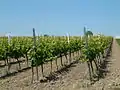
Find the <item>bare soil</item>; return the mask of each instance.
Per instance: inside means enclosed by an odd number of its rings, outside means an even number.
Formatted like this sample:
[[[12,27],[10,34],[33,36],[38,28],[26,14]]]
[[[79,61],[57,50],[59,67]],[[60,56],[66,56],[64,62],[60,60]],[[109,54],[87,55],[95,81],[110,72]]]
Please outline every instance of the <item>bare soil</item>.
[[[39,81],[36,82],[36,81],[33,82],[35,83],[31,83],[31,69],[28,70],[24,72],[19,73],[9,77],[3,78],[5,79],[0,79],[0,90],[120,90],[120,47],[114,39],[113,43],[111,56],[108,58],[107,59],[107,66],[105,70],[106,71],[107,71],[105,76],[98,81],[91,85],[89,80],[88,75],[87,65],[86,63],[74,62],[77,60],[72,59],[72,60],[74,63],[69,66],[70,67],[65,68],[58,72],[54,73],[54,74],[48,81],[44,82],[41,83],[40,80],[42,78],[40,66],[39,69]],[[44,65],[44,69],[45,75],[49,75],[50,71],[50,63]],[[53,71],[57,71],[56,70],[55,60],[53,63]],[[61,68],[60,61],[60,59],[58,59],[59,69]],[[65,56],[63,59],[64,63],[66,62],[65,59],[66,61]],[[35,75],[35,79],[36,80],[36,76]]]

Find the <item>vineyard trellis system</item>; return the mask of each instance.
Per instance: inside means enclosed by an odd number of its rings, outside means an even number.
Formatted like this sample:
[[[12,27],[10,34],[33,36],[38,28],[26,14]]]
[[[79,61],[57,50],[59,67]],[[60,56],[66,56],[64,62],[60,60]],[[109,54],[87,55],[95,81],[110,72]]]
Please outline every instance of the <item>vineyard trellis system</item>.
[[[45,77],[44,73],[44,69],[43,67],[44,63],[50,62],[51,64],[51,75],[52,73],[52,63],[54,59],[56,63],[56,68],[58,71],[57,58],[61,57],[60,58],[61,64],[62,67],[66,66],[63,63],[62,56],[65,56],[67,63],[71,64],[72,63],[71,56],[72,53],[77,52],[78,56],[81,58],[78,58],[82,61],[87,62],[88,67],[89,71],[90,79],[91,81],[94,75],[95,76],[93,65],[94,62],[96,68],[98,79],[100,75],[99,71],[101,63],[103,62],[101,58],[102,58],[107,55],[104,55],[109,52],[111,48],[113,38],[109,36],[100,35],[92,36],[85,35],[85,37],[75,36],[70,36],[68,41],[68,37],[64,36],[58,37],[60,36],[45,36],[47,37],[41,36],[35,36],[35,34],[34,33],[34,38],[32,37],[12,37],[10,41],[8,43],[8,38],[6,37],[0,37],[0,58],[1,62],[3,60],[5,64],[4,64],[7,69],[7,74],[11,73],[9,72],[11,64],[10,65],[11,59],[16,59],[19,65],[19,70],[21,70],[21,64],[19,59],[22,57],[26,58],[27,66],[28,68],[29,66],[29,61],[31,62],[32,72],[32,80],[33,82],[33,77],[35,73],[33,68],[36,67],[37,75],[37,80],[39,80],[38,70],[38,66],[41,66],[41,69],[42,77]],[[68,56],[69,54],[69,58],[68,60]],[[87,47],[86,45],[87,42]]]

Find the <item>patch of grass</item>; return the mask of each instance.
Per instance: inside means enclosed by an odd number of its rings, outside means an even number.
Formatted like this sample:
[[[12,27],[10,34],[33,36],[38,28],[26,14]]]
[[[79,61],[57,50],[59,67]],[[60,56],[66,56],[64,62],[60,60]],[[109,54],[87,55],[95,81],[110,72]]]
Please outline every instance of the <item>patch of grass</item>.
[[[120,39],[116,39],[117,42],[120,46]]]

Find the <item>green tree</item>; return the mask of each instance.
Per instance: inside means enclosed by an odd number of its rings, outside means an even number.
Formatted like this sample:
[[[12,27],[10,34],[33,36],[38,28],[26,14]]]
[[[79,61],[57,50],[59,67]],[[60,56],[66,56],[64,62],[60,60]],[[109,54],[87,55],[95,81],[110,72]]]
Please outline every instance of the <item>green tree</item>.
[[[93,35],[92,31],[88,31],[86,32],[87,36],[93,36]]]

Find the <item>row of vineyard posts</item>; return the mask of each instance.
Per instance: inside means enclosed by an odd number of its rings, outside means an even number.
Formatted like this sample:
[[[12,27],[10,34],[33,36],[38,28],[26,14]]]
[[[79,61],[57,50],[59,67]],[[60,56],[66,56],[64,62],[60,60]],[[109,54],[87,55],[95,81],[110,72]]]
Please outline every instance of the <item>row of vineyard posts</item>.
[[[63,64],[63,60],[62,58],[64,55],[66,59],[69,66],[72,62],[71,54],[72,56],[72,53],[74,57],[74,52],[77,52],[77,57],[80,57],[79,60],[87,63],[89,72],[90,80],[92,81],[94,77],[98,77],[99,80],[100,74],[100,70],[101,66],[104,61],[103,58],[106,57],[109,52],[110,51],[111,51],[112,42],[113,38],[111,36],[97,35],[96,36],[90,31],[86,31],[86,28],[84,28],[84,35],[83,37],[77,36],[69,36],[69,35],[65,37],[53,36],[48,36],[44,37],[40,36],[37,37],[35,34],[35,30],[33,27],[33,37],[14,37],[10,40],[9,38],[3,37],[0,38],[0,60],[4,60],[5,64],[6,67],[7,65],[7,73],[9,73],[9,69],[10,69],[11,65],[10,63],[11,59],[16,59],[19,66],[19,71],[21,68],[21,66],[19,58],[23,57],[26,58],[27,66],[28,68],[29,66],[29,62],[31,62],[32,74],[32,80],[31,80],[33,83],[35,73],[36,71],[37,81],[39,81],[39,72],[38,67],[41,66],[41,70],[42,78],[44,78],[45,77],[44,72],[44,67],[43,65],[48,62],[50,62],[51,66],[50,74],[52,74],[52,63],[54,59],[56,66],[56,70],[60,70],[58,68],[58,60],[56,59],[60,58],[60,62],[62,67],[65,67],[65,64]],[[94,67],[95,65],[96,69],[94,71]],[[36,68],[35,70],[33,69]]]
[[[0,37],[0,64],[3,60],[5,63],[4,65],[0,65],[0,67],[2,67],[4,66],[8,68],[5,68],[7,72],[7,74],[11,74],[10,69],[13,64],[18,64],[19,66],[18,71],[20,71],[22,70],[21,63],[22,59],[25,58],[27,66],[28,68],[30,64],[29,62],[31,62],[32,74],[32,79],[34,75],[34,67],[36,67],[37,76],[37,80],[39,79],[38,70],[38,66],[41,66],[42,75],[44,78],[43,68],[43,64],[49,61],[51,62],[51,74],[52,72],[52,61],[55,60],[57,69],[58,71],[57,58],[60,58],[61,64],[61,66],[66,66],[63,64],[63,60],[62,58],[64,55],[66,59],[69,64],[72,62],[71,55],[73,54],[74,56],[74,52],[78,52],[76,53],[80,54],[80,50],[82,46],[81,45],[81,37],[75,36],[74,37],[67,35],[69,36],[39,36],[35,36],[35,29],[33,29],[33,37],[13,37],[9,38],[5,37]],[[17,59],[17,63],[16,61]]]
[[[86,31],[86,28],[84,28],[84,38],[85,44],[84,48],[80,49],[82,50],[82,54],[81,56],[84,60],[85,61],[87,62],[88,69],[89,73],[90,81],[94,81],[96,77],[98,81],[100,78],[101,77],[103,77],[103,73],[102,75],[101,70],[103,67],[102,65],[104,64],[106,59],[108,55],[109,54],[110,54],[112,46],[113,41],[113,37],[110,36],[108,37],[97,35],[99,36],[94,37],[91,31]]]
[[[112,42],[113,38],[110,36],[106,36],[102,35],[94,36],[93,35],[91,31],[86,31],[86,28],[84,28],[84,37],[81,39],[79,36],[76,40],[75,38],[69,41],[67,41],[69,42],[65,41],[66,42],[68,42],[62,47],[67,49],[63,49],[63,51],[58,53],[59,54],[54,55],[54,52],[50,52],[52,53],[51,57],[49,57],[49,59],[51,62],[51,70],[52,68],[52,60],[55,60],[56,62],[56,67],[57,65],[57,58],[60,57],[61,59],[61,66],[63,66],[62,61],[62,54],[64,54],[67,60],[67,54],[68,52],[70,57],[69,61],[71,64],[71,53],[74,52],[79,51],[77,52],[81,51],[81,56],[80,54],[78,55],[82,58],[79,59],[82,61],[87,62],[89,73],[90,81],[92,81],[96,76],[99,81],[99,79],[101,75],[100,70],[102,63],[104,63],[104,57],[106,57],[111,50]],[[37,80],[39,80],[38,75],[38,65],[41,65],[42,77],[44,77],[43,70],[43,64],[45,60],[40,63],[37,62],[39,62],[37,58],[34,58],[32,62],[35,62],[35,60],[37,64],[34,63],[36,67],[37,73]],[[68,46],[67,48],[64,46]],[[36,34],[32,35],[35,37],[34,35]],[[56,53],[56,48],[55,51]],[[33,69],[32,72],[33,74]],[[46,59],[48,59],[47,57]],[[94,66],[93,64],[94,62]],[[95,65],[95,69],[94,67]],[[31,76],[33,77],[33,75]],[[33,78],[31,79],[33,80]],[[72,42],[74,43],[71,43]],[[62,48],[61,49],[62,51]],[[57,69],[58,71],[58,68]]]
[[[45,62],[48,61],[46,62],[50,61],[51,66],[51,70],[50,74],[52,74],[52,61],[55,60],[56,67],[57,71],[59,70],[58,67],[58,63],[57,59],[60,58],[61,66],[63,67],[67,67],[65,66],[67,65],[63,64],[63,60],[62,58],[64,55],[67,61],[67,63],[69,66],[72,62],[72,60],[71,56],[73,52],[73,58],[74,56],[75,51],[77,53],[77,57],[78,59],[80,55],[81,45],[81,37],[73,37],[73,38],[68,35],[67,37],[61,38],[59,36],[57,41],[54,39],[56,39],[55,37],[51,40],[53,41],[52,45],[50,42],[49,45],[50,43],[49,47],[46,47],[50,49],[45,51],[49,51],[45,54],[49,54],[50,55],[46,58],[47,57],[38,58],[41,56],[38,56],[42,53],[39,53],[39,49],[42,49],[38,47],[37,48],[36,42],[35,29],[33,29],[33,41],[34,41],[33,45],[33,49],[31,51],[31,57],[30,55],[32,62],[31,64],[32,68],[32,83],[34,79],[33,76],[34,78],[34,67],[36,68],[36,72],[37,80],[39,80],[38,69],[39,64],[41,67],[42,78],[45,78],[43,65],[44,65]],[[69,60],[68,58],[69,55]]]

